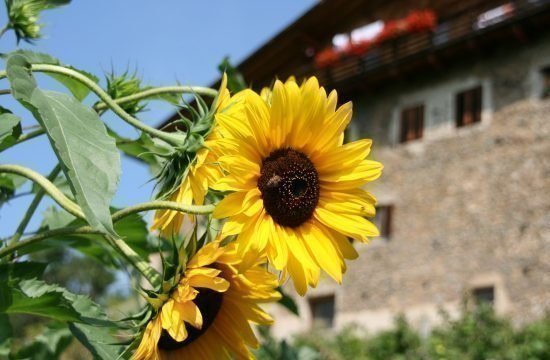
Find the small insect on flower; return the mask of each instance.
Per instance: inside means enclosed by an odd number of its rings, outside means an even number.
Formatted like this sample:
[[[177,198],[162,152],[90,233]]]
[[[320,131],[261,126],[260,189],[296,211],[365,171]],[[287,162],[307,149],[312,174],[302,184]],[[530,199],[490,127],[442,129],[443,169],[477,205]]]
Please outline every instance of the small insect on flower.
[[[344,131],[352,117],[352,106],[349,102],[337,108],[337,95],[335,90],[328,95],[315,78],[311,78],[299,86],[293,78],[284,83],[277,81],[271,91],[263,91],[261,96],[250,90],[244,90],[243,103],[245,116],[239,117],[220,114],[216,119],[226,135],[213,146],[219,155],[219,162],[226,172],[226,176],[213,185],[215,190],[231,192],[217,206],[213,216],[227,219],[222,231],[222,236],[237,235],[237,250],[245,259],[244,264],[254,261],[254,257],[265,252],[271,264],[277,269],[291,276],[298,294],[305,294],[308,285],[316,286],[321,268],[340,283],[346,268],[344,260],[357,258],[357,253],[347,237],[365,242],[371,237],[379,235],[376,227],[365,218],[375,215],[375,197],[361,187],[381,176],[382,165],[375,161],[365,159],[370,152],[371,140],[365,139],[343,145]]]
[[[268,325],[273,322],[272,318],[260,308],[259,304],[280,300],[281,294],[275,290],[278,285],[276,276],[268,272],[262,264],[266,260],[258,258],[256,263],[245,272],[239,273],[237,269],[241,261],[232,245],[220,247],[218,242],[213,242],[200,249],[187,264],[180,280],[175,288],[171,290],[168,298],[160,307],[156,316],[147,324],[140,343],[132,358],[136,360],[195,359],[213,360],[237,358],[248,359],[253,357],[248,347],[258,348],[259,343],[249,323]]]

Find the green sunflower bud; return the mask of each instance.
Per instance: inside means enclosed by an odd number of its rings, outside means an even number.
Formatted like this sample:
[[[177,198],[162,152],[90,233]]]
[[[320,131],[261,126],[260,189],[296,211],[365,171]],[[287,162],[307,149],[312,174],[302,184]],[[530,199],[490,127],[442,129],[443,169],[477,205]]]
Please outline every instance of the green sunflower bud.
[[[38,23],[40,15],[42,11],[58,7],[70,3],[70,0],[5,0],[9,21],[6,29],[11,29],[15,32],[18,42],[21,40],[31,42],[42,37],[41,31],[43,26],[42,24]]]
[[[135,72],[131,74],[127,69],[125,72],[119,75],[115,75],[114,71],[106,75],[107,91],[111,98],[116,99],[131,95],[147,89],[150,87],[142,87],[142,82]],[[127,102],[120,105],[127,113],[134,115],[144,110],[147,104],[139,100]]]

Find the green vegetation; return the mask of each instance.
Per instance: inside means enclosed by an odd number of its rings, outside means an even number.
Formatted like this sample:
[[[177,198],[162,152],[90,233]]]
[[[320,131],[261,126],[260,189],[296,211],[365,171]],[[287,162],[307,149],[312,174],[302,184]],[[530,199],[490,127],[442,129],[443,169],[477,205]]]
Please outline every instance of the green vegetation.
[[[259,359],[281,360],[285,359],[314,360],[484,360],[490,359],[509,360],[539,360],[550,359],[550,315],[521,328],[514,328],[508,319],[497,316],[489,307],[481,307],[473,311],[466,311],[460,319],[452,320],[444,313],[444,324],[432,331],[430,335],[423,337],[401,316],[397,317],[393,328],[376,334],[368,334],[356,327],[348,327],[337,333],[330,333],[319,331],[298,336],[290,343],[284,341],[278,342],[271,337],[266,329],[260,330],[263,340],[263,347],[256,352]]]

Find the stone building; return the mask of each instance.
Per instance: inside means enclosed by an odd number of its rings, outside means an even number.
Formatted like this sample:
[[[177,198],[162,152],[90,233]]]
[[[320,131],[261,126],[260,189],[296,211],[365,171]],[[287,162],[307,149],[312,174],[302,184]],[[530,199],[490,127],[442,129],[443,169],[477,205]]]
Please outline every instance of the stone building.
[[[285,337],[318,325],[337,329],[353,322],[371,331],[390,327],[396,314],[402,313],[422,332],[428,332],[440,319],[440,309],[456,316],[461,310],[464,299],[490,302],[498,313],[508,315],[518,324],[540,317],[550,308],[550,0],[495,0],[323,0],[239,65],[245,79],[259,88],[270,84],[273,78],[317,76],[326,89],[337,89],[342,102],[352,100],[354,104],[354,119],[347,134],[349,140],[367,137],[374,139],[373,158],[385,164],[383,175],[370,189],[379,199],[376,221],[383,235],[367,245],[356,244],[361,257],[350,263],[342,286],[326,278],[304,298],[296,297],[301,313],[299,318],[280,307],[272,309],[278,319],[273,329],[275,336]]]
[[[465,298],[491,302],[498,313],[509,315],[518,324],[541,316],[550,309],[550,99],[550,1],[408,0],[324,0],[254,53],[239,66],[247,80],[259,87],[269,84],[273,78],[316,76],[327,89],[337,89],[343,101],[353,100],[354,118],[347,138],[371,137],[374,141],[373,157],[385,165],[383,176],[370,189],[379,199],[377,221],[383,236],[366,245],[356,244],[361,257],[350,263],[341,287],[327,277],[304,298],[296,297],[300,310],[300,319],[281,308],[273,309],[278,320],[272,331],[281,338],[319,324],[337,329],[353,322],[372,331],[390,327],[396,314],[403,313],[420,331],[427,331],[440,320],[439,310],[444,309],[452,315],[460,313]],[[425,30],[407,31],[405,19],[416,10],[429,10],[435,17],[435,26]],[[395,24],[402,29],[390,39],[379,41],[380,32]]]

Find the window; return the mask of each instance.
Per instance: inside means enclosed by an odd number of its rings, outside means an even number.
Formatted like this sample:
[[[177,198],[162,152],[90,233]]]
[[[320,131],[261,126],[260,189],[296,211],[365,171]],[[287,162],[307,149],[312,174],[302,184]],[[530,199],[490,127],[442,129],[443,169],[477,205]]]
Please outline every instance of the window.
[[[387,240],[391,237],[392,227],[392,221],[393,205],[386,205],[384,206],[378,206],[376,209],[376,215],[374,219],[374,222],[380,232],[380,236]]]
[[[547,67],[542,69],[541,71],[543,79],[542,99],[543,98],[550,98],[550,66]]]
[[[493,306],[495,298],[494,290],[494,286],[484,286],[486,287],[481,287],[473,289],[473,297],[476,305],[483,305],[481,304]]]
[[[333,294],[328,296],[318,297],[308,299],[311,311],[312,319],[312,323],[313,327],[329,328],[333,326],[335,309],[335,299]]]
[[[456,123],[457,127],[467,126],[471,124],[481,122],[482,98],[482,88],[483,87],[479,86],[474,88],[461,92],[456,95]]]
[[[401,128],[400,141],[401,143],[413,140],[422,138],[424,123],[424,105],[418,105],[420,106],[411,107],[403,110],[401,114]]]

